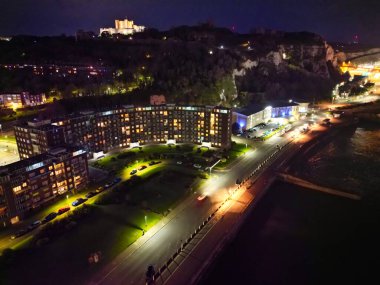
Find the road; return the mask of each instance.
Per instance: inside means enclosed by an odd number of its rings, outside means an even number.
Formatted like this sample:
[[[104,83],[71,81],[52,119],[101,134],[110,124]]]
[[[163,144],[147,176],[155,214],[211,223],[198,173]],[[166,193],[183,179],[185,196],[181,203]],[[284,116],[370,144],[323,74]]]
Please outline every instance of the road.
[[[136,245],[130,247],[89,281],[88,284],[144,284],[145,280],[145,272],[148,265],[153,264],[156,268],[165,263],[168,259],[200,224],[206,218],[217,208],[228,195],[228,189],[236,186],[236,179],[246,176],[276,149],[278,144],[282,145],[287,142],[287,138],[276,136],[265,142],[262,142],[257,145],[256,149],[248,152],[236,163],[229,169],[227,173],[223,172],[213,173],[211,178],[201,187],[200,192],[207,193],[208,199],[201,201],[196,200],[197,195],[190,197],[178,208],[156,229],[152,229],[153,233],[147,232],[146,237]]]

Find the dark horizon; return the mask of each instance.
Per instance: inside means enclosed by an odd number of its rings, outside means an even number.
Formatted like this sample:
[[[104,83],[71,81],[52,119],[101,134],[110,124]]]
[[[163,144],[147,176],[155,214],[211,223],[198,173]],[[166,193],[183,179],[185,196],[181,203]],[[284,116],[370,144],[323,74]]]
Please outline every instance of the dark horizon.
[[[218,5],[199,0],[190,2],[182,0],[170,1],[133,0],[126,3],[120,0],[110,0],[106,2],[98,0],[57,0],[53,2],[45,0],[36,2],[31,0],[21,0],[9,3],[0,3],[0,35],[4,36],[25,35],[48,36],[65,34],[74,35],[77,30],[81,29],[97,33],[101,27],[114,27],[114,19],[128,18],[135,21],[136,25],[142,25],[164,31],[176,26],[187,25],[194,25],[204,22],[212,22],[215,26],[229,28],[239,33],[247,33],[253,28],[259,27],[290,32],[309,31],[320,35],[328,41],[339,42],[351,42],[357,34],[360,43],[380,44],[380,23],[375,20],[377,11],[380,7],[380,3],[373,0],[362,1],[356,0],[338,0],[333,3],[325,0],[306,0],[301,3],[294,0],[277,1],[269,0],[264,3],[257,0],[238,0],[234,1],[220,0]]]

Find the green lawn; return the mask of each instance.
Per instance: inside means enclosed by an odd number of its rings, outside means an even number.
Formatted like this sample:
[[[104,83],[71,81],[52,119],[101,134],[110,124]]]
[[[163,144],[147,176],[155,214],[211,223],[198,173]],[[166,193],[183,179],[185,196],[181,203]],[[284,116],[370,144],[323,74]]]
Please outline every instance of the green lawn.
[[[93,166],[109,170],[118,173],[126,167],[133,169],[139,165],[146,164],[153,160],[181,159],[184,156],[192,156],[197,161],[202,161],[205,159],[201,156],[209,149],[203,148],[197,145],[191,145],[187,144],[172,146],[164,145],[160,145],[151,145],[143,146],[141,150],[139,148],[135,148],[109,155],[92,163]],[[200,151],[197,151],[199,147]]]
[[[32,239],[23,242],[6,258],[0,258],[0,280],[10,284],[24,284],[33,279],[33,284],[83,284],[84,280],[92,271],[99,270],[99,265],[90,265],[87,260],[91,253],[102,251],[102,264],[106,264],[139,238],[143,234],[143,230],[148,230],[162,218],[161,214],[166,212],[169,208],[174,208],[180,200],[190,193],[190,186],[196,187],[194,183],[199,182],[195,170],[182,168],[177,166],[168,166],[163,163],[151,166],[139,173],[143,181],[131,188],[126,187],[127,181],[117,186],[117,190],[109,190],[90,199],[86,202],[92,210],[89,215],[84,218],[71,230],[65,230],[61,236],[40,247],[36,246]],[[109,195],[116,192],[124,198],[120,202],[103,205],[97,205],[93,204],[100,195]],[[40,214],[42,216],[63,206],[70,204],[74,199],[84,194],[79,194],[63,200],[43,210]],[[39,266],[29,267],[37,261]],[[64,217],[68,214],[63,214],[60,218]]]
[[[160,219],[159,215],[133,207],[123,205],[97,206],[93,205],[93,210],[91,214],[83,220],[81,220],[75,228],[67,232],[56,240],[42,247],[31,247],[16,251],[13,259],[8,260],[7,264],[0,264],[3,269],[5,265],[7,269],[0,273],[0,279],[7,284],[26,284],[29,280],[33,280],[32,284],[83,284],[83,280],[91,271],[100,269],[95,265],[90,265],[87,260],[91,253],[101,251],[102,255],[103,264],[107,263],[125,249],[142,235],[142,229],[149,229],[152,226]],[[37,262],[39,266],[34,266],[32,271],[30,265]],[[147,216],[147,228],[145,226],[145,216]]]
[[[17,113],[11,116],[7,115],[5,115],[0,117],[0,121],[4,121],[3,122],[7,121],[11,121],[26,117],[31,116],[33,116],[39,114],[39,113],[44,111],[44,109],[37,109],[33,110],[16,110],[15,113]]]
[[[170,208],[185,195],[190,193],[190,188],[196,179],[196,175],[177,170],[170,169],[158,172],[148,180],[132,189],[120,189],[128,192],[128,198],[134,203],[149,208],[154,212],[162,214]]]
[[[232,146],[231,150],[229,151],[227,155],[229,157],[226,159],[222,159],[222,161],[218,163],[215,167],[215,169],[223,169],[239,157],[244,154],[248,151],[252,149],[252,147],[248,145],[247,147],[246,144],[233,143]]]

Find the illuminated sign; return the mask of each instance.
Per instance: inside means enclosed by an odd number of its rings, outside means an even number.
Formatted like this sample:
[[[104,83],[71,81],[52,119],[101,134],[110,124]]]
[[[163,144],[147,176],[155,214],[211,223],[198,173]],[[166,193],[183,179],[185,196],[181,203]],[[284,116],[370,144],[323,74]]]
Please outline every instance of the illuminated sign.
[[[44,166],[44,163],[43,162],[39,162],[32,165],[27,167],[26,166],[26,171],[31,171]]]

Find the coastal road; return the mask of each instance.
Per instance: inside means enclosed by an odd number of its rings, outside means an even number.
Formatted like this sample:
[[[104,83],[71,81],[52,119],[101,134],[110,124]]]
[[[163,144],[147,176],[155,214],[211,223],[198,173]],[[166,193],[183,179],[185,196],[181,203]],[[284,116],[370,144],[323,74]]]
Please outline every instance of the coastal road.
[[[111,263],[105,266],[103,270],[92,277],[88,284],[144,284],[145,280],[145,273],[148,265],[152,264],[157,268],[164,264],[168,259],[200,224],[217,208],[228,195],[228,190],[236,187],[236,179],[245,177],[265,159],[276,150],[278,144],[283,145],[289,140],[284,137],[275,136],[269,140],[261,143],[256,149],[248,152],[233,165],[228,171],[213,173],[211,178],[202,186],[199,192],[208,194],[208,198],[202,201],[197,200],[198,194],[190,197],[186,200],[155,228],[148,231],[141,241],[137,241],[137,245],[133,245],[120,255]]]

